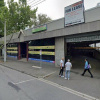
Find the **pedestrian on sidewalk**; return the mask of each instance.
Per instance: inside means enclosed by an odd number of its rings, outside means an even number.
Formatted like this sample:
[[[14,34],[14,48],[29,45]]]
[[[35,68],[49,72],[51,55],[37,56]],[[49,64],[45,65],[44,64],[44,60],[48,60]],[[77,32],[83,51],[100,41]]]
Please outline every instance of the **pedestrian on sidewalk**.
[[[64,65],[64,59],[63,57],[60,61],[60,69],[59,76],[64,77],[63,75]]]
[[[93,77],[93,76],[90,70],[90,67],[89,62],[86,58],[85,61],[84,72],[80,75],[84,76],[84,75],[87,70],[90,74],[92,79]]]
[[[72,65],[70,61],[70,60],[69,58],[65,64],[65,79],[68,79],[69,81],[70,76],[70,72]]]

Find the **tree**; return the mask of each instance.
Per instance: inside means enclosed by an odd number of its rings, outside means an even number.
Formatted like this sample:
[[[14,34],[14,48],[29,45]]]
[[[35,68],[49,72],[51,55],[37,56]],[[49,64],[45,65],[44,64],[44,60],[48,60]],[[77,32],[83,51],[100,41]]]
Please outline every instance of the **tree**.
[[[4,31],[4,25],[5,19],[7,22],[8,16],[9,14],[8,9],[4,4],[4,0],[1,0],[0,3],[0,35],[2,35],[3,37]]]
[[[4,0],[0,0],[0,7],[3,7],[4,5]]]
[[[4,10],[1,10],[0,15],[2,18],[0,19],[4,20],[5,19],[4,15],[5,16],[4,14],[6,14],[7,19],[6,17],[7,27],[7,34],[9,34],[20,31],[20,29],[23,29],[24,30],[26,26],[27,26],[31,25],[31,21],[33,21],[30,19],[36,19],[36,13],[37,9],[31,10],[29,6],[26,6],[21,3],[21,4],[16,3],[18,2],[14,2],[14,0],[10,0],[8,3],[8,7],[9,8],[5,7],[7,11],[5,13]]]
[[[50,21],[51,21],[51,17],[50,19],[47,15],[43,14],[39,14],[37,18],[36,14],[37,10],[39,8],[37,8],[33,10],[31,10],[30,6],[27,6],[26,1],[27,0],[19,0],[19,3],[15,2],[13,1],[15,0],[9,0],[8,2],[8,6],[7,8],[4,4],[4,0],[1,0],[0,3],[1,7],[0,5],[1,9],[0,7],[0,34],[2,34],[3,36],[4,32],[4,24],[3,25],[2,22],[5,23],[4,22],[6,18],[7,33],[7,35],[10,34],[20,31],[20,29],[23,29],[24,31],[25,27],[30,26],[28,27],[39,25],[44,24]]]
[[[0,3],[0,36],[2,36],[3,28],[3,23],[1,17],[2,19],[1,10],[4,5],[4,0],[1,0]]]
[[[19,4],[24,5],[22,6],[27,6],[27,1],[25,0],[19,0]]]
[[[36,20],[34,22],[35,26],[45,24],[48,22],[52,21],[52,19],[45,14],[38,14],[38,16]]]

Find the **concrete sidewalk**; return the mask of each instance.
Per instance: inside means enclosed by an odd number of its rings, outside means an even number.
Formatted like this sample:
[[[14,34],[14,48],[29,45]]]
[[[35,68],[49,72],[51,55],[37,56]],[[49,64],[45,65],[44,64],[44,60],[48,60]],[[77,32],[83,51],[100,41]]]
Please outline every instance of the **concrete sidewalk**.
[[[42,77],[40,78],[44,78],[56,72],[58,68],[54,67],[54,65],[52,64],[45,65],[47,64],[44,62],[43,61],[40,67],[40,63],[37,61],[35,61],[31,62],[33,61],[29,61],[27,62],[26,60],[22,60],[10,59],[8,57],[7,62],[3,62],[3,58],[2,60],[1,58],[0,65],[2,65],[9,68],[19,71],[23,73],[25,73],[32,76],[39,78]]]
[[[5,61],[5,63],[1,60],[0,64],[6,67],[19,71],[26,74],[30,75],[34,77],[41,78],[45,78],[45,79],[56,83],[63,86],[70,88],[79,92],[84,93],[86,94],[94,97],[100,99],[100,73],[98,72],[95,74],[94,72],[96,71],[93,72],[94,78],[90,78],[90,77],[89,73],[86,73],[84,77],[82,76],[81,75],[82,71],[83,73],[83,69],[73,68],[71,71],[71,76],[70,80],[65,80],[65,79],[58,76],[59,70],[59,68],[57,67],[55,67],[51,64],[46,65],[45,63],[42,63],[42,68],[39,67],[41,67],[39,62],[35,61],[37,62],[32,62],[22,61],[14,60],[14,59],[12,60],[8,59],[6,63]]]

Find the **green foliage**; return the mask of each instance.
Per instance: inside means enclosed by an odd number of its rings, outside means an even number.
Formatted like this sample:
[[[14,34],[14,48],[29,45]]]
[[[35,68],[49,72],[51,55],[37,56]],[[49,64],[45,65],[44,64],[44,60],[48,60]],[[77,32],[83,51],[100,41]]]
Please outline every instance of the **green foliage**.
[[[36,20],[35,21],[35,26],[44,24],[51,21],[51,18],[49,17],[45,14],[38,14],[38,16]]]
[[[0,7],[3,7],[4,5],[4,0],[0,0]]]
[[[1,7],[0,10],[0,35],[3,36],[4,32],[4,22],[8,20],[9,15],[8,8],[4,6],[5,7]]]
[[[4,35],[3,34],[3,26],[4,28],[2,20],[3,16],[3,11],[2,10],[4,6],[4,0],[0,0],[0,36]]]
[[[8,7],[4,6],[4,0],[0,0],[0,35],[4,35],[4,23],[6,20],[7,35],[10,34],[20,31],[20,29],[23,29],[24,31],[25,27],[29,26],[30,28],[33,24],[35,26],[47,23],[47,22],[51,21],[51,17],[50,19],[47,15],[43,14],[39,14],[37,18],[36,15],[36,13],[38,8],[37,8],[33,10],[31,10],[31,9],[28,5],[27,7],[26,0],[19,0],[19,3],[15,2],[13,1],[15,0],[9,0],[8,3]]]
[[[26,0],[19,0],[19,2],[26,3]]]
[[[2,33],[2,36],[4,32],[3,30],[4,26],[5,25],[3,25],[6,18],[6,20],[7,26],[6,24],[7,28],[7,34],[9,34],[20,31],[20,29],[25,29],[26,26],[31,26],[32,22],[31,18],[32,19],[36,19],[36,15],[37,9],[31,10],[29,6],[26,6],[22,3],[26,0],[20,0],[23,2],[19,4],[16,2],[13,1],[15,0],[10,0],[8,3],[8,8],[6,7],[2,7],[2,9],[0,9],[0,21],[1,19],[0,24],[0,31],[2,28],[2,32],[1,31],[0,34]]]
[[[26,8],[27,4],[27,0],[19,0],[19,4],[22,6],[25,6]]]

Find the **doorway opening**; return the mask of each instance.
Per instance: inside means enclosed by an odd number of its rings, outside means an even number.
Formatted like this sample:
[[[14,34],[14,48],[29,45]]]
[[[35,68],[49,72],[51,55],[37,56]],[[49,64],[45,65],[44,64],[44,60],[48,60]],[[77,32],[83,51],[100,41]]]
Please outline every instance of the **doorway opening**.
[[[20,44],[21,52],[21,58],[26,58],[27,50],[27,48],[26,43],[22,43]]]

